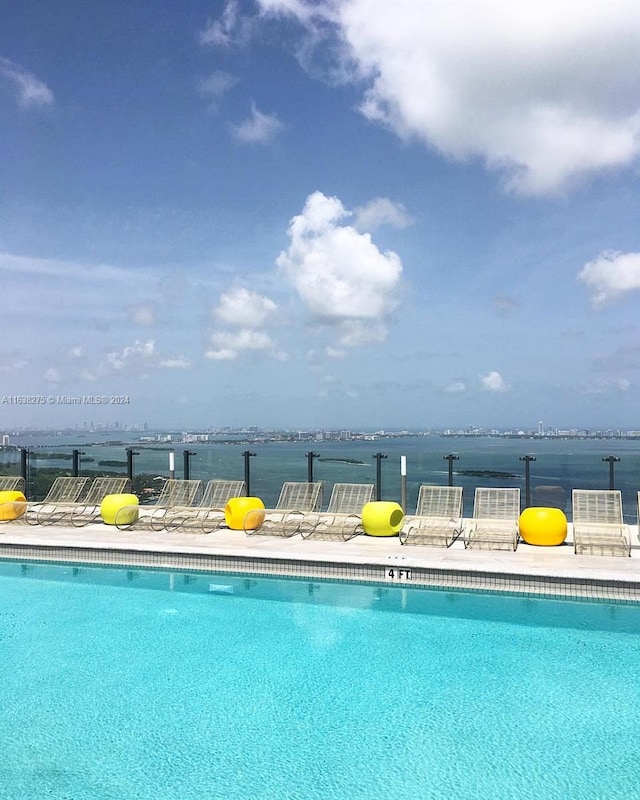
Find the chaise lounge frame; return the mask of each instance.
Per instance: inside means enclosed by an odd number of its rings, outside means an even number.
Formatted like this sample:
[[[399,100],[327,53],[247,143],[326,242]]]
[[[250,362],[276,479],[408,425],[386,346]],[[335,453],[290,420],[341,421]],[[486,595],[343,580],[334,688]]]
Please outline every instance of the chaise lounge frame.
[[[580,554],[623,556],[631,556],[631,545],[628,525],[624,523],[621,492],[617,490],[589,490],[573,489],[572,494],[572,505],[574,552]]]
[[[309,512],[300,521],[300,532],[303,538],[319,538],[346,541],[363,532],[361,514],[363,506],[373,499],[375,484],[336,483],[333,487],[327,510],[323,512]]]
[[[400,544],[405,544],[449,547],[463,531],[463,487],[458,487],[427,485],[420,485],[415,515],[408,515],[399,534]]]
[[[465,548],[509,549],[515,551],[517,547],[519,536],[518,524],[520,512],[520,488],[491,488],[479,487],[475,489],[473,517],[464,535],[464,542]]]

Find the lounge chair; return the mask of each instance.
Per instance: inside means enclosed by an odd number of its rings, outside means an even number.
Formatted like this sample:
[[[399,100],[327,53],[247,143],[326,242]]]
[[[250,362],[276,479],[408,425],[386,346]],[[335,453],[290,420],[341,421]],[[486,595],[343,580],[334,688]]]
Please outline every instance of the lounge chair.
[[[223,526],[225,521],[224,508],[229,499],[246,495],[246,485],[244,480],[230,480],[212,479],[207,483],[199,505],[168,509],[164,519],[164,529],[170,531],[176,531],[195,533],[209,533]]]
[[[106,495],[127,493],[130,489],[131,482],[128,477],[96,477],[93,482],[79,503],[72,506],[65,516],[69,517],[73,526],[82,527],[99,519],[101,510],[101,504]]]
[[[57,477],[43,501],[28,503],[22,519],[29,524],[34,525],[46,523],[51,525],[65,516],[73,505],[79,501],[89,481],[88,477]]]
[[[322,505],[322,482],[284,482],[276,506],[272,509],[266,509],[263,523],[258,528],[252,529],[251,524],[255,519],[255,511],[249,511],[245,518],[244,531],[248,534],[272,535],[289,537],[300,532],[301,524],[307,512],[319,511]]]
[[[466,531],[464,538],[465,548],[476,547],[485,547],[491,549],[507,549],[516,550],[519,536],[518,523],[520,512],[520,489],[514,488],[475,488],[473,518]]]
[[[572,494],[572,505],[574,548],[576,554],[593,554],[623,556],[631,556],[631,547],[629,529],[623,520],[621,491],[615,490],[587,490],[573,489]]]
[[[24,478],[21,476],[0,476],[0,491],[20,491],[24,492],[25,482]]]
[[[189,480],[167,479],[155,504],[149,507],[141,506],[136,508],[139,512],[137,519],[132,519],[132,506],[124,506],[115,513],[115,525],[120,530],[129,530],[133,528],[151,529],[157,532],[162,531],[165,525],[165,518],[167,514],[178,508],[182,509],[192,505],[201,487],[201,480]]]
[[[300,532],[303,538],[321,538],[345,541],[363,532],[361,516],[362,507],[373,499],[374,484],[358,484],[336,483],[333,487],[328,507],[326,512],[315,512],[305,513],[300,522]]]
[[[462,522],[463,492],[461,487],[422,485],[419,492],[415,515],[406,515],[404,524],[399,533],[400,544],[443,546],[448,547],[461,534],[463,526]]]

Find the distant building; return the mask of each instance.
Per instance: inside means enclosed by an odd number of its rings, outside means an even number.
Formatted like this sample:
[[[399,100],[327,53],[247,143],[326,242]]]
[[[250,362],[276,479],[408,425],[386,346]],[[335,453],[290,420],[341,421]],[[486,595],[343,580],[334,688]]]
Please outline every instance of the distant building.
[[[2,436],[2,446],[4,447],[9,446],[10,442],[10,436],[6,434]]]
[[[539,421],[538,424],[538,434],[540,435],[544,435],[544,426],[543,421]]]

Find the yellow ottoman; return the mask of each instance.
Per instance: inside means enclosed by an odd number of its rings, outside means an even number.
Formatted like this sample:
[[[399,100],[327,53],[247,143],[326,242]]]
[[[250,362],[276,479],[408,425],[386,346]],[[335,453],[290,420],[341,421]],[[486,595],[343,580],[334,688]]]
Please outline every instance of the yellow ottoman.
[[[26,507],[26,499],[24,494],[20,491],[6,490],[0,492],[0,521],[9,521],[14,520],[20,517],[25,513]]]
[[[381,537],[396,536],[401,528],[404,520],[404,512],[402,508],[398,503],[390,501],[375,501],[367,503],[363,506],[361,518],[364,531],[367,535]]]
[[[258,528],[262,525],[265,516],[264,509],[265,507],[263,501],[257,497],[236,497],[229,500],[224,507],[225,522],[228,528],[232,530],[254,530]]]
[[[139,512],[139,498],[134,494],[111,494],[104,497],[101,503],[100,510],[100,515],[104,523],[110,525],[116,525],[116,515],[118,520],[118,525],[130,525],[137,521]]]
[[[524,542],[528,544],[542,546],[556,546],[564,543],[567,533],[567,518],[561,509],[550,507],[529,507],[522,512],[519,519],[519,529],[520,535]]]

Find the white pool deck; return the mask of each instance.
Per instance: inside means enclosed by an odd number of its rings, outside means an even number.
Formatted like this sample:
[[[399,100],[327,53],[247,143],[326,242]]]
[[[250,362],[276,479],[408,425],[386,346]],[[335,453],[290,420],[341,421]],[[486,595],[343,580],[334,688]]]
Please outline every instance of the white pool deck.
[[[69,561],[88,563],[199,569],[221,571],[234,569],[262,573],[345,579],[352,577],[362,580],[389,580],[386,571],[391,567],[411,571],[413,579],[422,585],[439,582],[440,577],[455,575],[457,580],[443,579],[442,585],[477,588],[480,575],[483,587],[508,592],[520,581],[538,594],[583,594],[640,601],[640,545],[637,526],[630,526],[632,546],[631,557],[574,555],[571,526],[565,544],[555,547],[540,547],[519,543],[516,551],[465,549],[461,538],[448,548],[442,547],[401,545],[397,537],[382,538],[359,535],[347,542],[305,539],[298,535],[288,538],[266,535],[247,535],[243,532],[223,529],[207,534],[176,532],[156,532],[140,528],[125,531],[97,522],[78,529],[65,524],[33,526],[17,521],[0,525],[0,558]],[[576,590],[576,586],[592,586],[588,591]]]

